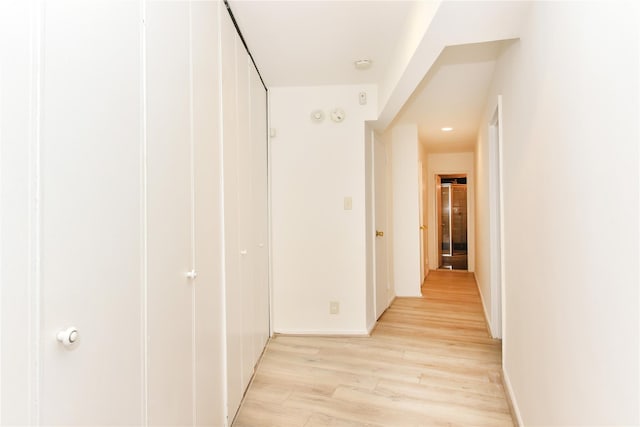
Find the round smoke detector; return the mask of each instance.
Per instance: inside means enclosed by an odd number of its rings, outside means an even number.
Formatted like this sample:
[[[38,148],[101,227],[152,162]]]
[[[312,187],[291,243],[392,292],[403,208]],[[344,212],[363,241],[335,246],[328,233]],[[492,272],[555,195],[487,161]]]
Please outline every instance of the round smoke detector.
[[[324,119],[324,113],[323,111],[318,109],[319,110],[316,110],[312,111],[310,116],[312,121],[318,123],[322,122]]]

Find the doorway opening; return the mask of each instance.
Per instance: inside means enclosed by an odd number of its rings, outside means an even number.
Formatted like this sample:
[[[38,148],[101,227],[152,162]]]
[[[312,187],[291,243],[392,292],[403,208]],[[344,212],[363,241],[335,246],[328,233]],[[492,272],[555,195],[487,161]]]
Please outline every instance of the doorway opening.
[[[439,237],[438,235],[439,268],[453,270],[468,270],[467,207],[467,177],[465,173],[460,175],[437,175],[437,196],[438,206],[437,210]]]

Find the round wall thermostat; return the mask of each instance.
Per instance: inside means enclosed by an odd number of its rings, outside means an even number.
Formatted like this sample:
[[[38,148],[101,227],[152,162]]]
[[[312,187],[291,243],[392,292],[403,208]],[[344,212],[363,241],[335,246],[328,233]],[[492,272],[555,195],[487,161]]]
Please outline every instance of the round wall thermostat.
[[[323,121],[324,119],[324,112],[321,110],[314,110],[311,114],[311,120],[318,123]]]
[[[337,123],[342,122],[345,118],[345,111],[339,108],[335,108],[331,111],[330,115],[332,120]]]

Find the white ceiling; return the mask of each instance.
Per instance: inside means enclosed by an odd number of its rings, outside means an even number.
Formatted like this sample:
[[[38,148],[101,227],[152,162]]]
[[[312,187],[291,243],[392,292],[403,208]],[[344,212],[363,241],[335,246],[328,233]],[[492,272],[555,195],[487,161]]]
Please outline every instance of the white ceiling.
[[[496,59],[508,41],[489,42],[446,47],[425,77],[408,100],[393,123],[417,123],[420,142],[424,143],[430,152],[473,151],[477,133],[486,103],[489,88],[493,75]],[[455,129],[450,132],[442,132],[441,127],[451,127]]]
[[[398,49],[403,49],[402,38],[418,3],[414,1],[380,0],[229,0],[230,6],[267,86],[309,86],[345,84],[381,84],[391,68],[391,60]],[[506,42],[500,41],[446,47],[431,68],[424,70],[424,77],[392,123],[418,123],[420,141],[432,152],[469,151],[473,148],[497,58]],[[525,9],[517,3],[501,2],[445,2],[444,12],[437,14],[431,24],[434,29],[430,35],[437,38],[447,31],[455,41],[457,33],[462,34],[468,26],[474,27],[473,17],[481,11],[493,18],[493,27],[514,25],[514,11]],[[353,61],[360,58],[370,58],[374,63],[368,71],[356,71]],[[453,126],[454,132],[445,133],[440,130],[444,126]],[[492,14],[496,10],[508,10],[506,14]]]
[[[400,1],[292,0],[287,1],[259,0],[229,0],[231,9],[267,86],[303,86],[376,83],[380,82],[403,33],[402,29],[414,5],[415,1]],[[372,67],[366,71],[355,70],[354,61],[362,58],[372,59]]]

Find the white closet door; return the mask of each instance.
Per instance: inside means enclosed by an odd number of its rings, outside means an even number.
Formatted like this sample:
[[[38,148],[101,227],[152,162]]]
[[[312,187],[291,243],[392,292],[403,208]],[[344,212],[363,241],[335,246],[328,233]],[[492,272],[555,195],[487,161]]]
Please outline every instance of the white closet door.
[[[253,212],[252,175],[251,105],[250,80],[249,74],[250,68],[250,60],[243,43],[236,43],[237,79],[238,159],[238,217],[240,225],[238,238],[240,242],[241,253],[240,262],[240,276],[243,302],[242,313],[242,371],[241,376],[243,389],[247,387],[253,373],[255,361],[255,356],[253,336],[256,326],[256,302],[254,274],[255,256],[257,252],[253,243],[254,235]]]
[[[147,5],[146,34],[147,46],[147,171],[148,283],[147,287],[148,303],[148,416],[150,425],[188,425],[193,423],[193,358],[192,345],[193,281],[185,276],[192,269],[191,208],[190,76],[189,59],[189,3],[179,1],[165,2],[149,1]]]
[[[244,392],[254,372],[254,368],[267,339],[269,326],[267,212],[266,127],[266,93],[260,82],[252,62],[229,17],[222,18],[222,66],[224,197],[225,270],[227,340],[227,371],[228,411],[230,420],[234,417]]]
[[[40,167],[42,192],[41,225],[41,355],[40,376],[40,424],[47,425],[142,425],[141,287],[140,166],[139,4],[131,2],[94,1],[44,1],[44,54]],[[65,347],[56,339],[57,332],[72,325],[79,331],[79,338],[73,346]]]
[[[223,128],[224,204],[225,285],[227,364],[227,410],[230,423],[237,411],[244,391],[242,384],[242,372],[243,298],[241,285],[240,266],[239,218],[238,193],[239,189],[238,180],[238,126],[236,86],[237,82],[236,43],[240,43],[235,29],[226,12],[221,20]]]
[[[222,195],[222,150],[219,133],[220,125],[218,54],[220,2],[196,2],[192,4],[193,75],[193,112],[195,207],[195,269],[198,275],[195,284],[195,332],[195,382],[196,400],[195,425],[224,426],[224,368],[223,364],[224,338],[224,299],[222,277],[223,248],[222,243],[223,232],[221,199]]]
[[[254,320],[255,326],[253,336],[254,361],[258,361],[269,335],[269,288],[268,280],[269,274],[268,209],[267,130],[267,96],[266,91],[254,66],[250,64],[251,100],[251,129],[252,151],[251,165],[253,206],[251,212],[251,221],[254,226],[252,240],[252,246],[254,254],[254,267],[253,294],[255,303]]]
[[[34,21],[31,1],[18,2],[0,2],[0,109],[0,304],[0,370],[0,425],[27,425],[31,414],[30,377],[32,346],[33,338],[29,327],[34,295],[31,291],[36,277],[31,273],[34,260],[29,254],[34,252],[34,235],[30,231],[30,213],[33,209],[34,192],[31,183],[35,173],[31,167],[36,161],[30,154],[35,146],[30,126],[30,119],[35,113],[31,107],[32,91],[37,82],[31,71],[37,58],[30,49],[37,36],[37,31],[29,25]]]

